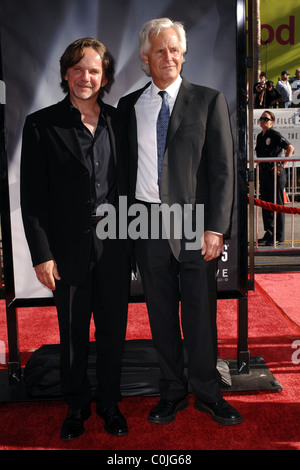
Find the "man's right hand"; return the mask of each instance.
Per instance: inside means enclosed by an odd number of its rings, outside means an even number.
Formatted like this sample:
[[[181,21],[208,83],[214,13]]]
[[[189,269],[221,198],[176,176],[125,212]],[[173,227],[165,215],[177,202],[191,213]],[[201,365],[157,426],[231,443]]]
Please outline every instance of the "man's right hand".
[[[56,263],[53,259],[49,261],[45,262],[35,266],[34,268],[38,279],[40,282],[51,290],[55,290],[55,280],[59,280],[61,279],[59,275]]]

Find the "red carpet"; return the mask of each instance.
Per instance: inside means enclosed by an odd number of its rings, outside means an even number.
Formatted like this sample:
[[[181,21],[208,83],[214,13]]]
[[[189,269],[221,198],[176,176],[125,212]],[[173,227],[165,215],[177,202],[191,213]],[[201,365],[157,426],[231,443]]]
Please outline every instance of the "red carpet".
[[[225,398],[240,411],[244,419],[243,423],[230,427],[218,425],[209,416],[193,409],[194,398],[191,394],[189,408],[177,414],[176,420],[172,424],[159,426],[148,423],[146,419],[150,409],[157,401],[158,397],[124,397],[120,406],[127,418],[130,431],[129,436],[117,437],[108,435],[103,429],[103,422],[94,412],[86,423],[84,435],[76,441],[64,442],[59,439],[59,431],[67,408],[62,400],[13,403],[0,403],[0,449],[27,450],[31,449],[64,450],[108,450],[113,457],[115,451],[168,450],[172,451],[213,450],[300,450],[300,392],[299,388],[300,356],[300,320],[298,287],[300,279],[300,273],[256,275],[256,292],[249,292],[249,347],[251,356],[262,356],[274,376],[282,386],[282,392],[224,392]],[[19,341],[23,366],[27,361],[31,351],[41,346],[58,342],[58,327],[54,308],[28,308],[18,309],[19,327]],[[236,358],[237,345],[237,300],[219,300],[218,305],[219,343],[219,356],[223,358]],[[129,310],[127,339],[151,338],[145,304],[131,304]],[[4,303],[0,301],[0,339],[7,344]]]
[[[274,273],[272,274],[257,274],[255,277],[257,287],[265,296],[269,297],[269,300],[273,301],[278,310],[290,323],[292,327],[300,334],[300,274],[292,273]]]

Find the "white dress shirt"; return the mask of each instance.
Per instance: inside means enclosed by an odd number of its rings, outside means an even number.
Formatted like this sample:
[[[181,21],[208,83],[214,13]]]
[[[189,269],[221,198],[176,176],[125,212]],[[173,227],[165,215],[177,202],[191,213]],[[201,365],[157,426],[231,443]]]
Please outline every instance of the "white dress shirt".
[[[135,196],[137,200],[148,202],[160,203],[158,183],[157,152],[156,123],[163,99],[158,94],[160,90],[153,82],[142,94],[135,105],[137,124],[138,154],[138,164],[137,175],[136,192]],[[174,105],[182,80],[180,76],[166,89],[168,102],[171,116]]]

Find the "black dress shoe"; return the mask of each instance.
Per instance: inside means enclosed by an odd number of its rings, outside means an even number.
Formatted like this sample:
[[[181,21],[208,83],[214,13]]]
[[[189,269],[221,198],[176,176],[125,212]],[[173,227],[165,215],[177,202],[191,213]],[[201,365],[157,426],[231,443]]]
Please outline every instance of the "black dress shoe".
[[[105,423],[105,430],[109,433],[118,436],[126,435],[129,432],[125,417],[120,412],[117,405],[105,408],[97,407],[97,413],[100,417],[104,419]]]
[[[272,234],[271,236],[269,232],[266,232],[263,237],[258,239],[258,243],[263,243],[271,241],[273,238]]]
[[[64,440],[70,440],[75,439],[79,437],[83,434],[84,430],[84,424],[83,426],[84,421],[88,419],[91,415],[91,411],[90,406],[82,410],[80,409],[69,409],[67,416],[63,424],[61,429],[60,438]]]
[[[268,241],[264,244],[267,246],[274,246],[274,241]],[[275,246],[284,245],[284,242],[280,241],[276,241],[275,244]]]
[[[216,403],[206,403],[199,401],[196,397],[194,405],[195,409],[196,409],[202,412],[210,413],[215,421],[221,424],[226,425],[234,425],[242,422],[243,418],[238,411],[226,402],[224,398],[219,399]]]
[[[175,419],[177,412],[183,410],[189,406],[188,397],[184,397],[177,400],[173,400],[161,399],[156,406],[154,406],[150,413],[148,417],[148,421],[152,423],[161,424],[167,424],[171,422]]]
[[[284,245],[284,242],[278,241],[275,242],[275,245],[274,245],[274,241],[269,241],[264,244],[267,246],[278,246]]]

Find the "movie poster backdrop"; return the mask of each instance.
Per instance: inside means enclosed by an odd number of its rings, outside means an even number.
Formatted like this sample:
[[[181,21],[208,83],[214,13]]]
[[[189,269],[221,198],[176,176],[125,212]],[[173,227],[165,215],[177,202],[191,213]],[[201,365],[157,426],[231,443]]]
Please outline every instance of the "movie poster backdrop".
[[[60,87],[59,60],[66,47],[77,38],[91,36],[103,42],[114,56],[116,63],[115,82],[109,94],[104,99],[107,103],[116,106],[120,97],[144,85],[149,80],[142,71],[138,51],[138,31],[145,22],[155,17],[168,17],[184,23],[187,32],[188,48],[182,74],[190,82],[215,88],[223,92],[228,102],[234,139],[236,144],[236,83],[237,71],[236,48],[236,0],[189,0],[185,2],[173,0],[63,0],[42,1],[38,0],[2,0],[0,12],[1,41],[3,72],[6,89],[6,119],[10,201],[15,290],[16,299],[44,298],[52,296],[51,292],[37,281],[24,234],[20,206],[20,158],[22,130],[26,115],[61,100],[64,96]],[[235,201],[231,239],[224,243],[218,271],[218,287],[220,291],[236,291],[238,284],[237,211]],[[141,292],[140,280],[132,280],[132,294]]]

